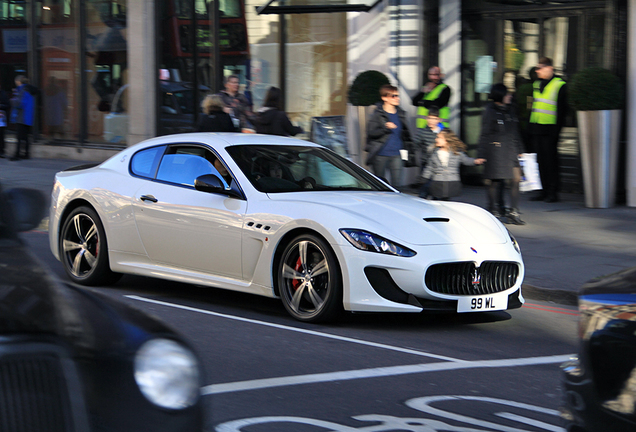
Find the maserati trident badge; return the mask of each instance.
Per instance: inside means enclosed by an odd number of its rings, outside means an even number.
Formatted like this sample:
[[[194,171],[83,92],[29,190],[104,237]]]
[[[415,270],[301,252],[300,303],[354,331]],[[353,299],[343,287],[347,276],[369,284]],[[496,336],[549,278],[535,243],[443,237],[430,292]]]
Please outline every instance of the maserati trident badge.
[[[480,276],[479,269],[477,268],[475,268],[472,279],[472,284],[474,288],[478,288],[480,284],[481,274]]]

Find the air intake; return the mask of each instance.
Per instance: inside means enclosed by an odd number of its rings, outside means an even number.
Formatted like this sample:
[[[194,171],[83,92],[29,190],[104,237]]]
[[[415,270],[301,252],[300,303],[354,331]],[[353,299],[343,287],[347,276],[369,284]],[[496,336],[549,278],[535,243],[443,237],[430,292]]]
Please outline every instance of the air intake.
[[[426,273],[425,282],[428,289],[441,294],[458,295],[474,295],[491,294],[504,291],[514,286],[519,276],[519,265],[513,262],[484,261],[479,268],[472,262],[444,263],[431,266]]]

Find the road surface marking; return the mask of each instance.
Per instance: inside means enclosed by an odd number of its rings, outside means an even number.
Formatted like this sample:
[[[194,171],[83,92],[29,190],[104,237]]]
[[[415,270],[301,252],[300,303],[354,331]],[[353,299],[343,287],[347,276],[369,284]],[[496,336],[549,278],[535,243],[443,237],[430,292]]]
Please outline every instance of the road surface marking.
[[[434,354],[412,349],[404,348],[378,343],[320,332],[257,320],[240,317],[206,310],[147,298],[134,295],[125,295],[127,298],[190,311],[248,323],[306,334],[326,338],[352,343],[378,348],[409,354],[453,362],[466,362],[463,360]]]
[[[572,355],[559,355],[555,356],[492,360],[485,360],[469,362],[450,362],[419,364],[374,368],[292,376],[242,381],[204,386],[201,390],[201,395],[208,395],[253,390],[266,389],[276,387],[362,379],[386,377],[420,373],[444,371],[464,369],[513,367],[560,363],[570,359]]]

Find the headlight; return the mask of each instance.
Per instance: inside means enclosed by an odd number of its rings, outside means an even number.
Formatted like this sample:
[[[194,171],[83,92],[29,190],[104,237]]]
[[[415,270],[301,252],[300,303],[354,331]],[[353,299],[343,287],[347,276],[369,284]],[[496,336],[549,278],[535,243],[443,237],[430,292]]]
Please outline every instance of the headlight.
[[[155,404],[165,408],[174,409],[180,409],[188,407],[194,404],[200,395],[199,381],[200,382],[198,361],[191,351],[175,341],[164,339],[153,339],[143,344],[137,353],[134,361],[135,379],[141,391],[148,400]]]
[[[508,231],[509,236],[511,240],[511,242],[515,250],[520,254],[521,254],[520,248],[518,243],[513,235]]]
[[[340,233],[355,247],[362,250],[405,257],[411,257],[416,255],[416,252],[398,244],[372,233],[361,230],[351,229],[339,229]]]

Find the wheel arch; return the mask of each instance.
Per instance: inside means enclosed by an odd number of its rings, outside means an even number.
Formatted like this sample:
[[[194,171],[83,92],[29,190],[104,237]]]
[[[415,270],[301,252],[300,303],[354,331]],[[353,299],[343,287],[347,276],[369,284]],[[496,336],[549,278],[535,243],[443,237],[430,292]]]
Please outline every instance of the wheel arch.
[[[99,215],[96,208],[87,200],[83,198],[76,198],[68,203],[61,214],[58,220],[56,221],[57,225],[55,228],[57,233],[57,244],[59,250],[59,245],[62,227],[69,214],[79,207],[85,206],[89,207]]]
[[[273,256],[271,271],[273,288],[274,294],[280,298],[280,294],[278,286],[278,274],[277,270],[284,251],[288,244],[296,237],[303,234],[310,234],[320,238],[323,241],[333,254],[338,265],[338,274],[342,281],[342,272],[340,260],[338,255],[331,245],[327,238],[319,232],[314,229],[306,227],[299,227],[291,230],[283,235],[277,246]]]

